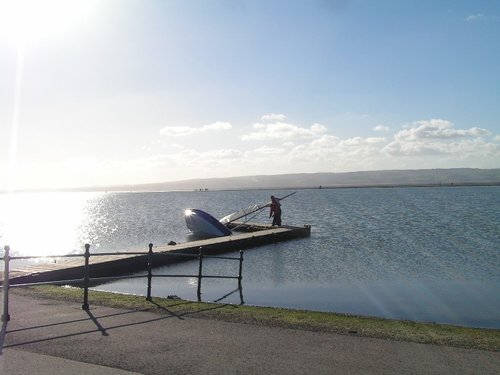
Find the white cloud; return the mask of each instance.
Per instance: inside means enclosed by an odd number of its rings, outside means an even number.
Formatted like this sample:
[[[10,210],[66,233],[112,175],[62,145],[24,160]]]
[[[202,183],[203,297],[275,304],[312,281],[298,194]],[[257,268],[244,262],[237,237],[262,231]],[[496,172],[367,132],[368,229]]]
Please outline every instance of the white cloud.
[[[391,129],[387,126],[382,125],[378,125],[376,126],[371,130],[378,132],[387,132]]]
[[[466,19],[469,22],[477,21],[483,18],[484,18],[484,14],[480,13],[476,13],[478,14],[472,14],[467,16]]]
[[[210,131],[228,130],[232,128],[232,125],[228,122],[216,122],[211,124],[200,127],[176,126],[168,126],[164,127],[160,130],[160,134],[164,136],[171,137],[179,137],[188,136],[199,133]]]
[[[342,139],[331,134],[325,134],[306,143],[301,143],[281,158],[289,160],[296,166],[314,170],[339,171],[366,170],[405,168],[429,168],[469,167],[488,168],[497,167],[500,159],[500,145],[489,141],[490,132],[484,129],[476,127],[465,129],[456,129],[451,122],[444,120],[417,121],[406,126],[391,139],[384,137],[354,137]]]
[[[369,137],[365,139],[365,142],[368,144],[379,144],[384,143],[388,140],[384,137]]]
[[[491,134],[487,130],[475,127],[468,129],[454,129],[452,123],[446,120],[436,119],[432,119],[427,121],[417,121],[405,127],[405,129],[399,132],[395,136],[396,141],[415,141],[425,139],[437,139],[446,140],[462,138],[485,136]]]
[[[397,142],[392,142],[384,147],[382,151],[392,156],[407,156],[430,155],[446,154],[445,149],[442,144],[438,143],[414,142],[405,143]]]
[[[335,147],[340,142],[340,138],[337,137],[333,135],[323,135],[323,136],[311,142],[311,145],[315,147],[325,148],[326,147]]]
[[[495,141],[499,141],[500,143],[500,135],[496,135],[494,138]]]
[[[356,137],[345,139],[341,139],[333,135],[326,134],[321,137],[304,144],[299,145],[292,149],[287,156],[295,165],[310,165],[312,170],[335,171],[340,171],[366,169],[369,165],[374,164],[376,160],[386,157],[381,153],[381,149],[386,142],[385,138],[368,138]]]
[[[291,141],[301,139],[311,139],[316,138],[327,132],[327,128],[323,125],[319,124],[314,124],[308,128],[300,127],[296,125],[282,122],[275,122],[277,123],[267,124],[257,123],[252,126],[256,131],[242,136],[242,140],[246,141],[251,140],[258,140],[262,141],[267,140],[274,140]]]
[[[318,135],[326,132],[327,131],[327,127],[321,124],[316,123],[311,126],[311,131],[316,135]]]
[[[228,130],[232,128],[231,124],[228,122],[216,122],[209,125],[206,125],[201,128],[202,131],[207,130]]]
[[[386,138],[382,137],[372,137],[364,138],[358,137],[354,137],[341,141],[339,144],[343,146],[352,146],[371,145],[386,142]]]
[[[264,115],[261,117],[261,121],[285,121],[286,117],[284,114],[276,114],[272,113],[270,114]]]
[[[394,141],[385,146],[383,151],[392,156],[445,155],[454,155],[459,158],[469,153],[479,155],[484,154],[485,149],[486,151],[496,153],[494,145],[483,140],[484,137],[491,135],[491,133],[485,129],[474,127],[467,129],[455,129],[452,123],[445,120],[434,119],[426,121],[417,121],[407,126],[395,135]]]
[[[178,149],[178,150],[186,148],[184,146],[179,144],[173,143],[171,144],[170,144],[167,146],[174,149]]]
[[[261,146],[253,151],[254,153],[266,155],[273,155],[282,154],[284,153],[284,149],[280,148],[264,146]]]
[[[184,126],[177,126],[173,127],[167,126],[168,127],[164,127],[160,130],[160,134],[164,136],[171,137],[175,137],[188,136],[193,134],[196,132],[196,128]]]

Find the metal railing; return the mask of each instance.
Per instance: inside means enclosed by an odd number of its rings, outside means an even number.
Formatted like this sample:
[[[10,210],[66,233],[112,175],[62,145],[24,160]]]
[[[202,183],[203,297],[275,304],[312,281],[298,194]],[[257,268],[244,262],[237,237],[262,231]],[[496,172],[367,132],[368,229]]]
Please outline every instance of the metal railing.
[[[53,255],[35,256],[10,256],[10,246],[4,246],[4,257],[0,259],[4,261],[4,272],[3,283],[0,287],[3,291],[4,300],[1,320],[5,322],[10,320],[9,307],[9,289],[16,287],[20,287],[42,285],[75,284],[83,285],[83,299],[82,310],[89,310],[89,305],[88,290],[92,283],[97,284],[108,281],[139,278],[147,278],[146,301],[152,301],[152,278],[157,277],[163,278],[176,277],[198,278],[197,295],[199,301],[201,301],[201,281],[203,278],[222,279],[238,279],[238,288],[241,298],[241,291],[243,255],[243,251],[240,250],[239,257],[231,257],[208,255],[202,254],[202,247],[199,247],[199,254],[187,253],[167,252],[153,253],[153,244],[150,242],[148,252],[130,252],[98,253],[90,254],[90,244],[85,244],[85,252],[81,254]],[[33,282],[10,285],[10,262],[14,260],[47,259],[46,258],[68,258],[83,257],[84,259],[83,274],[81,279],[54,280],[39,282]],[[122,256],[125,255],[147,255],[147,275],[133,275],[101,277],[90,277],[90,258],[97,256]],[[153,274],[153,261],[155,255],[180,257],[198,259],[198,273],[194,275],[176,274]],[[237,276],[208,275],[203,274],[203,258],[214,258],[218,259],[239,261],[239,270]]]

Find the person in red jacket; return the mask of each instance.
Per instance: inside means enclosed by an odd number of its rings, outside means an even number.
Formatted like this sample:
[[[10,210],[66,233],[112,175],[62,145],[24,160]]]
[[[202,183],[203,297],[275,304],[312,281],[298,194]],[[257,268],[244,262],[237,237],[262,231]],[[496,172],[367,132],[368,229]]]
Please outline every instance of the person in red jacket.
[[[270,211],[269,217],[273,217],[272,227],[273,225],[281,226],[281,208],[280,199],[273,196],[271,196],[271,200]]]

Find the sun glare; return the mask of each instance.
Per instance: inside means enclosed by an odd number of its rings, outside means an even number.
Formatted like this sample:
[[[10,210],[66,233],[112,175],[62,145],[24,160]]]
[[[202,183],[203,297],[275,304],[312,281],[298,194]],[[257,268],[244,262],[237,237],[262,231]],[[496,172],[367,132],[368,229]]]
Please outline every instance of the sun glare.
[[[93,0],[0,0],[0,38],[17,44],[22,45],[52,35],[56,35],[65,33],[74,27],[80,24],[88,22],[88,18],[91,14],[97,2]]]
[[[88,230],[85,213],[90,201],[100,196],[100,193],[20,193],[0,196],[0,240],[3,244],[8,244],[15,255],[33,255],[40,256],[64,254],[81,251],[83,248],[84,238],[88,236]]]
[[[91,15],[97,4],[97,0],[0,0],[0,43],[13,43],[17,48],[17,60],[13,115],[11,130],[11,138],[8,183],[8,190],[13,191],[16,187],[16,176],[17,142],[20,112],[22,77],[24,55],[25,47],[38,40],[52,36],[64,37],[72,30],[76,30],[80,25],[88,23]]]

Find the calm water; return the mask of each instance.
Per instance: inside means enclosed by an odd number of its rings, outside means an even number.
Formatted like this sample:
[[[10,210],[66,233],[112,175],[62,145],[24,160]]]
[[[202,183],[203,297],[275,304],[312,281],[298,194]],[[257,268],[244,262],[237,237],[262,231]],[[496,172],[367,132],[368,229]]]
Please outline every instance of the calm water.
[[[289,307],[475,326],[500,328],[500,188],[496,187],[344,189],[301,190],[283,202],[283,219],[285,224],[312,224],[312,234],[310,238],[255,248],[245,252],[242,296],[245,304]],[[100,193],[21,194],[0,196],[0,245],[9,244],[16,254],[60,254],[81,251],[84,242],[91,243],[93,251],[114,251],[147,247],[148,242],[160,244],[170,241],[183,242],[188,239],[182,211],[190,207],[202,209],[219,218],[233,211],[256,202],[267,201],[270,194],[285,195],[290,191],[235,191],[231,192]],[[154,280],[153,293],[158,296],[176,295],[188,299],[196,299],[197,279],[169,279]],[[202,284],[202,300],[215,301],[237,288],[235,280],[206,280]],[[145,280],[132,280],[103,285],[100,289],[140,294],[145,294]],[[237,262],[210,260],[203,265],[205,274],[237,274]],[[159,269],[156,273],[194,274],[198,271],[196,262],[190,262]],[[240,303],[240,293],[233,293],[222,301]],[[257,217],[257,221],[268,221],[266,212]]]

